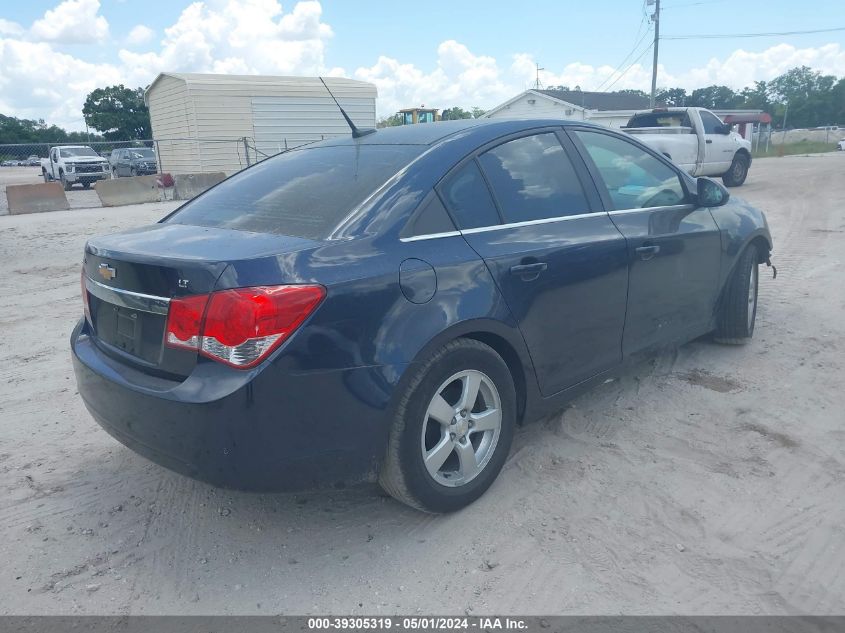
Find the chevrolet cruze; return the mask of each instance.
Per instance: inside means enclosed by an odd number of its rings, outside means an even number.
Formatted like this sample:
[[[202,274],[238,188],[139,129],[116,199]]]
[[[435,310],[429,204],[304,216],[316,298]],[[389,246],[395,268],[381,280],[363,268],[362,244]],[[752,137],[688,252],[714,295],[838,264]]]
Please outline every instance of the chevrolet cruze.
[[[624,133],[576,122],[475,120],[400,127],[308,145],[261,162],[200,195],[154,225],[87,241],[81,278],[85,314],[71,335],[78,390],[95,420],[117,440],[167,468],[223,486],[253,489],[289,489],[376,479],[395,498],[425,511],[444,512],[461,508],[482,495],[502,470],[516,426],[547,414],[630,359],[710,333],[719,341],[741,344],[752,336],[756,313],[759,264],[768,263],[772,242],[764,215],[709,179],[692,179],[664,157]]]

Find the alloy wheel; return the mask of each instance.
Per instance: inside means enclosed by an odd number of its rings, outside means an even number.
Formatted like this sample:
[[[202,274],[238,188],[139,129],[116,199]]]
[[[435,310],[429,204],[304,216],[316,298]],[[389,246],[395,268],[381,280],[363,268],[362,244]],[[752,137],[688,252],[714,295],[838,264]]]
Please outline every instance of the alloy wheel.
[[[486,374],[476,370],[464,370],[451,376],[438,388],[427,409],[422,429],[421,446],[423,461],[429,474],[437,483],[449,487],[458,487],[469,483],[483,471],[494,454],[500,436],[502,422],[501,399],[495,384]]]

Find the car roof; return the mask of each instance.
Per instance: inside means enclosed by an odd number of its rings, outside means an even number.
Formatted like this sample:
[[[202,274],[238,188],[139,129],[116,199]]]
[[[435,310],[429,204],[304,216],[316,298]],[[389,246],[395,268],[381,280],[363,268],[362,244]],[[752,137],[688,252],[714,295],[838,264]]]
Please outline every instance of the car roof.
[[[506,134],[540,127],[570,125],[587,125],[593,127],[601,127],[584,122],[559,119],[467,119],[462,120],[415,124],[382,128],[371,134],[355,139],[350,136],[338,137],[310,145],[308,147],[355,145],[433,145],[462,132],[477,133],[486,137],[493,133]]]

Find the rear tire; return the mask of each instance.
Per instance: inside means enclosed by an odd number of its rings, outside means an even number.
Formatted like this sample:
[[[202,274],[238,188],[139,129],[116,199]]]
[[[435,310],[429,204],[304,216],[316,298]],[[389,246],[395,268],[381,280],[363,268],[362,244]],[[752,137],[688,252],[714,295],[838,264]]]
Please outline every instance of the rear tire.
[[[46,183],[50,182],[50,180],[46,171],[42,169],[42,174],[44,182]]]
[[[753,335],[756,316],[758,295],[759,273],[758,250],[751,245],[742,254],[725,289],[718,319],[718,324],[714,339],[719,343],[736,345],[748,343]]]
[[[750,164],[748,157],[742,153],[737,153],[735,156],[729,169],[722,177],[724,184],[728,187],[732,187],[741,186],[746,180]]]
[[[379,482],[384,490],[399,501],[423,511],[435,513],[451,512],[464,507],[479,498],[497,477],[508,455],[516,422],[516,398],[513,380],[507,365],[493,349],[481,342],[469,339],[458,339],[449,343],[431,356],[416,372],[397,406],[384,463],[379,474]]]

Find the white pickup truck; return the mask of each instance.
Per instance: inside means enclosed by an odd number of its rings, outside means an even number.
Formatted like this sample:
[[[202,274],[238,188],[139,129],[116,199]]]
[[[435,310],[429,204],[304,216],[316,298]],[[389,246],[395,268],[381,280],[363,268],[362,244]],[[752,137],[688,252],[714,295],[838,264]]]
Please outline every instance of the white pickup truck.
[[[674,108],[655,109],[634,114],[623,129],[666,156],[692,176],[721,176],[725,185],[730,187],[739,186],[745,182],[751,163],[751,143],[732,131],[731,125],[725,124],[714,114],[708,110],[694,107]]]
[[[89,188],[92,182],[111,178],[108,160],[98,155],[92,148],[85,146],[61,146],[50,148],[49,157],[41,160],[42,175],[45,182],[57,180],[61,182],[65,190],[70,190],[74,184],[81,183],[85,189]]]

